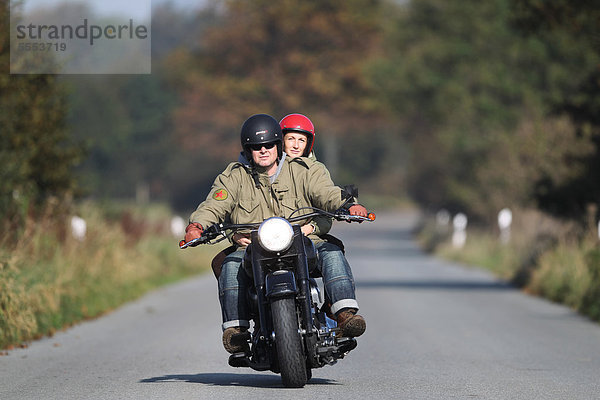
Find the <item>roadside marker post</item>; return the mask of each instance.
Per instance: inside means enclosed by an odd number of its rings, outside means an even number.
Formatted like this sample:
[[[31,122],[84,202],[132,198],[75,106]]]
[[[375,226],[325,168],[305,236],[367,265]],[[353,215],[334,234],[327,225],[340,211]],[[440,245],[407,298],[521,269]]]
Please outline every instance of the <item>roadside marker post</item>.
[[[454,248],[463,248],[466,242],[466,236],[467,238],[466,229],[468,221],[466,214],[459,213],[454,216],[453,221],[453,227],[454,229],[452,237],[452,244]]]
[[[511,231],[512,218],[512,214],[511,210],[507,208],[503,208],[498,214],[498,224],[500,231],[500,239],[502,244],[506,244],[510,241]]]

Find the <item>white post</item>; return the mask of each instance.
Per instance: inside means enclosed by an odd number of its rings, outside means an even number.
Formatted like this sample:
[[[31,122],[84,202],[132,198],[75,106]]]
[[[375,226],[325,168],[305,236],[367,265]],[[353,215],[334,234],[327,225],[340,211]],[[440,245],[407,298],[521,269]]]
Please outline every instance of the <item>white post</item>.
[[[77,216],[73,216],[71,219],[71,231],[74,238],[80,241],[82,241],[85,239],[86,233],[87,228],[85,220]]]
[[[174,216],[171,220],[170,226],[172,234],[176,237],[180,237],[184,236],[185,232],[186,223],[185,223],[184,219],[179,216]]]
[[[458,248],[463,248],[466,242],[466,229],[468,221],[466,215],[462,213],[457,213],[453,219],[453,226],[454,230],[453,232],[452,241],[453,247]]]
[[[500,239],[502,244],[507,244],[510,240],[511,229],[512,219],[512,213],[510,209],[504,208],[499,212],[498,217],[498,224],[500,231]]]

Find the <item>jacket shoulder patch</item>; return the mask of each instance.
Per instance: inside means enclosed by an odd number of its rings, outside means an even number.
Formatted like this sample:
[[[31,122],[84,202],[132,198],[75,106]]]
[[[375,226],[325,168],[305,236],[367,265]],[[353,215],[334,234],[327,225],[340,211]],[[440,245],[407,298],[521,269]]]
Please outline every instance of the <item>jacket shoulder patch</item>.
[[[229,195],[227,190],[222,188],[215,191],[212,197],[213,197],[213,199],[220,201],[227,199]]]

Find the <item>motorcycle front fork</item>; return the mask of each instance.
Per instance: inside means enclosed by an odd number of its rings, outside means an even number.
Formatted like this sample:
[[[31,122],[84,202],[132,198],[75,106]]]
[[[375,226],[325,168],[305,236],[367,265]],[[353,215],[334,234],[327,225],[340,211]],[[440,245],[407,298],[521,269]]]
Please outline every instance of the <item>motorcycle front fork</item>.
[[[337,322],[328,316],[330,312],[327,299],[324,303],[318,284],[314,278],[310,278],[311,301],[312,307],[313,319],[318,322],[319,336],[328,336],[333,329],[337,327]]]

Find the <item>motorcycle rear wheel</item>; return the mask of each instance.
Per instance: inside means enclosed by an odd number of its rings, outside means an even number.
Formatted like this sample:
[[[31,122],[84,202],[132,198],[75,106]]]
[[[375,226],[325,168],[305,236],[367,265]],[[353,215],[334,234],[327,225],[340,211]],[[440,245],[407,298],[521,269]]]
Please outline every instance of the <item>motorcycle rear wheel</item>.
[[[281,298],[273,300],[271,304],[274,332],[275,330],[275,342],[282,380],[285,387],[299,388],[304,386],[307,381],[306,360],[303,350],[296,311],[295,302],[293,298]]]

